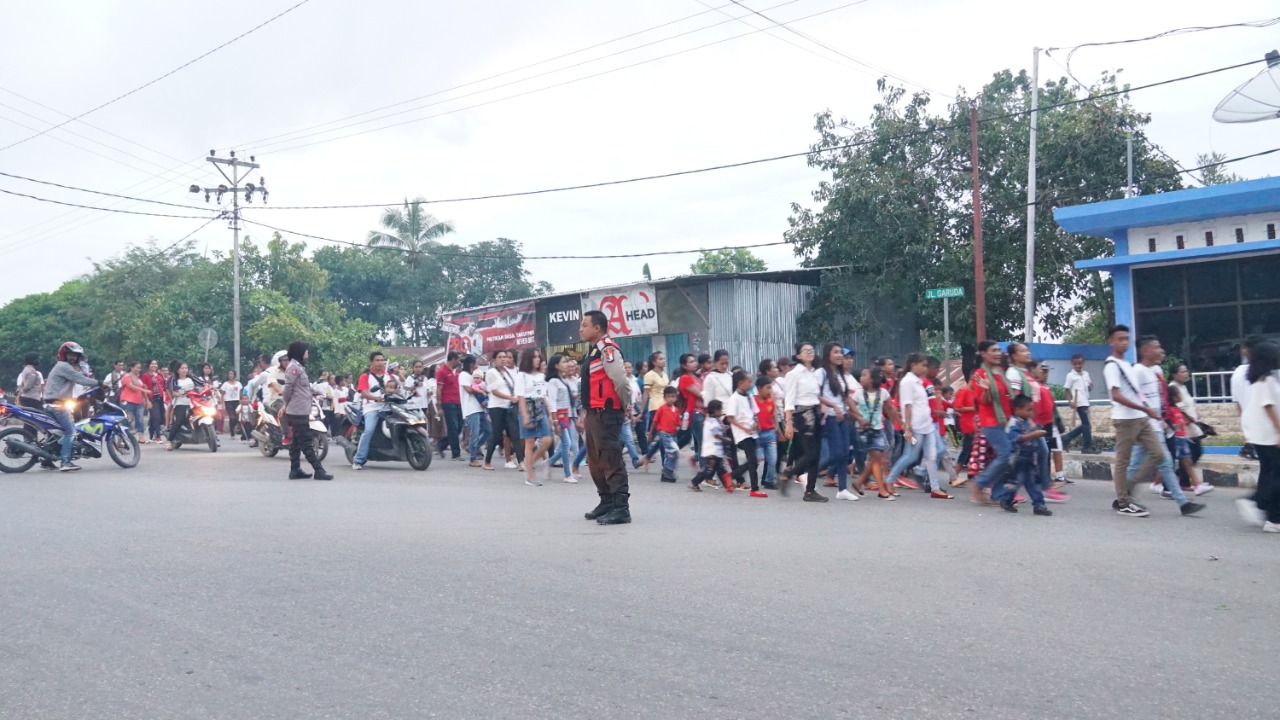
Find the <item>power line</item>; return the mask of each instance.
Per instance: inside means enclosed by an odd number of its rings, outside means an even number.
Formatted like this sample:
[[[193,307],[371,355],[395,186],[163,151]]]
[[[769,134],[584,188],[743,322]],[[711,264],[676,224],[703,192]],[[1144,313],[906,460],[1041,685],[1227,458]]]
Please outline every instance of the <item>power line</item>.
[[[302,133],[433,97],[443,94],[500,78],[619,42],[705,15],[715,10],[730,6],[731,2],[724,5],[699,12],[585,47],[472,81],[467,82],[410,99],[387,105],[327,122],[276,135],[236,144],[236,147],[248,147]],[[692,31],[696,32],[718,26],[721,22]],[[791,0],[782,4],[790,4],[799,0]],[[607,58],[613,55],[607,55],[595,60]]]
[[[442,112],[336,137],[265,151],[260,148],[287,143],[333,132],[431,107],[558,72],[594,61],[584,61],[570,66],[473,92],[327,130],[252,147],[257,155],[285,152],[315,145],[349,138],[393,128],[527,96],[670,58],[710,47],[768,30],[768,28],[758,28],[747,32],[629,64],[506,96]],[[792,20],[793,23],[811,19],[859,4],[866,0],[856,0],[844,4]],[[732,22],[730,19],[709,27]],[[606,57],[630,51],[624,50]],[[686,35],[697,30],[681,34]]]
[[[33,135],[0,148],[0,153],[11,148],[44,135],[67,124],[80,119],[128,97],[148,87],[165,79],[262,28],[310,1],[311,0],[300,0],[299,2],[218,46],[147,82],[104,103]]]
[[[881,138],[853,142],[816,151],[809,150],[738,162],[624,179],[524,191],[424,201],[420,204],[442,204],[519,197],[588,189],[684,176],[737,168],[823,153],[850,149],[886,140],[900,140],[943,131],[969,128],[968,121]],[[1238,64],[1134,87],[1119,89],[1083,98],[1040,106],[1039,112],[1085,103],[1236,69],[1259,63],[1265,60],[1253,60]],[[380,208],[400,205],[402,201],[398,200],[393,202],[306,206],[272,206],[264,208],[270,210],[310,210]],[[993,115],[980,119],[980,124],[1028,115],[1028,110]]]
[[[113,193],[72,186],[50,181],[46,181],[0,171],[0,176],[75,191],[127,200],[131,200],[190,210],[204,210],[204,208],[173,203],[157,200],[149,200]]]
[[[83,205],[45,198],[3,189],[0,189],[0,193],[34,200],[38,201],[71,207],[105,212],[158,217],[193,219],[203,219],[208,216],[182,215],[152,213]]]
[[[730,0],[737,6],[771,23],[781,29],[796,35],[804,39],[881,75],[891,77],[906,84],[911,85],[948,99],[955,100],[954,96],[945,94],[896,74],[886,69],[867,62],[846,53],[806,33],[779,22],[759,11],[747,6],[740,0]]]

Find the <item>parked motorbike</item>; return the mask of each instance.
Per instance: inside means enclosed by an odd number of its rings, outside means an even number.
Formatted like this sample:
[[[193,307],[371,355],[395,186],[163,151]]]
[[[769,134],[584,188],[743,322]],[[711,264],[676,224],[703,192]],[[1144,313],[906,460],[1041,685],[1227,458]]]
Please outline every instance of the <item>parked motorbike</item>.
[[[186,397],[190,400],[192,405],[188,420],[178,430],[172,441],[174,449],[178,449],[185,443],[206,443],[211,453],[218,451],[218,438],[214,425],[217,409],[212,386],[207,386],[198,390],[186,391]]]
[[[277,418],[269,412],[259,412],[257,425],[252,435],[258,442],[258,447],[263,456],[268,458],[276,456],[280,450],[290,449],[291,439],[281,427]],[[321,463],[326,458],[329,450],[329,433],[324,421],[324,410],[319,397],[313,397],[308,424],[315,433],[314,438],[316,457]]]
[[[407,462],[414,470],[425,471],[432,463],[432,455],[425,417],[422,410],[405,407],[408,397],[388,396],[385,400],[388,408],[387,412],[379,421],[371,440],[367,461]],[[337,440],[344,448],[348,464],[353,463],[363,429],[364,420],[362,409],[351,403],[346,403],[346,410],[349,427],[345,435]]]
[[[70,459],[101,458],[104,450],[118,466],[126,469],[135,467],[141,459],[140,446],[122,408],[106,400],[103,388],[96,388],[85,395],[56,402],[57,406],[74,412],[83,404],[88,410],[86,418],[75,423],[76,435]],[[36,409],[0,402],[0,417],[9,421],[9,425],[0,430],[0,472],[19,473],[27,471],[38,462],[49,468],[55,467],[60,457],[62,432],[54,418],[44,409]]]

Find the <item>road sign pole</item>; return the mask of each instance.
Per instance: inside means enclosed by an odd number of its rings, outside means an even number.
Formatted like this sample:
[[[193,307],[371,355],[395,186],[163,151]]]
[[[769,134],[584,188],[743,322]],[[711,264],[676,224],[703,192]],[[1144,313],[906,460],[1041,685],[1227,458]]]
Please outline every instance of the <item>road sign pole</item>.
[[[949,306],[949,298],[943,298],[944,310],[944,371],[948,373],[947,378],[947,384],[949,384],[950,337]]]

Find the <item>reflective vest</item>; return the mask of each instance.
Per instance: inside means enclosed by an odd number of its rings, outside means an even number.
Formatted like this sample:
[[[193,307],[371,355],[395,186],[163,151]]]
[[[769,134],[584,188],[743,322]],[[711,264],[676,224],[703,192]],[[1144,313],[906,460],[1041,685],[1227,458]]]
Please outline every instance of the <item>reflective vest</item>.
[[[589,354],[587,385],[588,407],[594,409],[622,409],[626,406],[618,395],[613,381],[605,371],[605,354],[611,362],[622,363],[620,347],[610,338],[606,337]]]

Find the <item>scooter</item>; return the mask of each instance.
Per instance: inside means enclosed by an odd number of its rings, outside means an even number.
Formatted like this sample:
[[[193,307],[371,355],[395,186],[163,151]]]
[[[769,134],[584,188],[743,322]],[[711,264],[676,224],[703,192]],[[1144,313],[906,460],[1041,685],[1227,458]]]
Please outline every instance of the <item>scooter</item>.
[[[264,457],[274,457],[283,449],[289,449],[292,437],[287,437],[277,418],[268,412],[259,412],[257,425],[252,435],[258,442],[258,448]],[[322,462],[327,456],[329,449],[329,433],[324,421],[324,411],[319,397],[313,397],[308,424],[315,433],[315,450],[317,459]]]
[[[193,405],[187,422],[181,426],[172,441],[174,449],[178,449],[185,443],[207,443],[210,452],[218,452],[218,439],[214,424],[217,410],[212,387],[207,386],[199,390],[186,391],[186,395]]]
[[[407,408],[408,398],[388,395],[385,399],[388,409],[385,415],[379,419],[378,426],[371,439],[367,460],[376,461],[407,462],[414,470],[425,471],[432,463],[432,455],[425,417],[422,410]],[[362,409],[353,403],[346,403],[346,410],[349,427],[345,435],[337,440],[344,448],[348,463],[353,463],[363,429],[364,419]]]
[[[89,417],[75,423],[76,436],[70,459],[101,458],[104,450],[118,466],[126,469],[135,467],[141,459],[140,446],[122,408],[106,400],[104,390],[97,388],[84,395],[54,403],[57,407],[75,412],[81,403],[89,403]],[[56,467],[60,457],[62,432],[56,420],[44,409],[36,409],[0,402],[0,418],[10,423],[0,431],[0,473],[21,473],[27,471],[38,462],[50,469]]]

